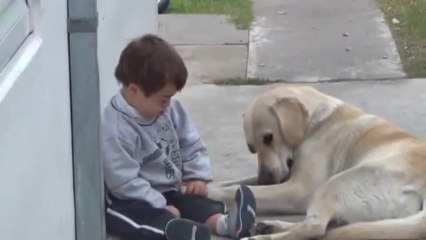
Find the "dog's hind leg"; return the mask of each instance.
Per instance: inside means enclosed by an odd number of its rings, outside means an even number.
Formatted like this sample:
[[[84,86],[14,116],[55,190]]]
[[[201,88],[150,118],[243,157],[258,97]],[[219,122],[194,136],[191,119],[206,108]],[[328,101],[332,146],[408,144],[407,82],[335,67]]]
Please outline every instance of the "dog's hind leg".
[[[418,208],[418,201],[415,195],[406,195],[400,196],[399,186],[396,186],[397,182],[393,181],[393,177],[387,173],[370,167],[360,167],[358,168],[349,170],[336,175],[324,184],[319,187],[314,194],[312,200],[307,209],[306,218],[303,222],[297,224],[287,232],[268,235],[269,236],[257,236],[253,239],[299,240],[317,239],[325,236],[330,222],[335,221],[355,222],[376,220],[389,218],[391,212],[395,211],[395,205],[393,199],[408,199],[400,204],[411,203],[412,206],[404,207],[411,212]],[[389,188],[390,184],[394,187]]]
[[[412,240],[419,239],[426,239],[426,209],[411,216],[405,218],[381,220],[382,221],[366,222],[360,222],[351,224],[328,231],[324,238],[321,240],[351,240],[374,239],[384,239],[388,240],[397,239],[408,239]]]

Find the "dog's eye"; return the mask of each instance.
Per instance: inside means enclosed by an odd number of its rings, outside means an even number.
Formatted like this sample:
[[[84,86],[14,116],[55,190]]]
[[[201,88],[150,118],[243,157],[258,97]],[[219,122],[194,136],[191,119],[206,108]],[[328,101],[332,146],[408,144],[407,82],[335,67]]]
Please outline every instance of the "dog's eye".
[[[271,133],[267,133],[269,134],[265,134],[263,137],[263,140],[264,144],[268,146],[271,145],[271,144],[273,140],[273,134]]]

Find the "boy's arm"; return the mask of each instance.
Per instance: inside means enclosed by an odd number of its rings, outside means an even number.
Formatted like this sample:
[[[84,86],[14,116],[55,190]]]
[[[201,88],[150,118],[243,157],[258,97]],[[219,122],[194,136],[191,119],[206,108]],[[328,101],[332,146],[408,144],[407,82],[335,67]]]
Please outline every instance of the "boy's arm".
[[[208,155],[206,147],[201,138],[194,124],[179,101],[175,100],[172,103],[172,109],[171,113],[173,122],[174,122],[179,141],[183,166],[183,180],[201,180],[207,182],[211,182],[212,178],[210,170],[210,159]]]
[[[117,137],[108,137],[110,138],[103,139],[101,145],[103,161],[104,179],[109,191],[118,198],[125,199],[137,199],[148,202],[154,207],[159,208],[164,208],[166,205],[166,201],[162,194],[151,187],[151,184],[139,176],[140,165],[133,157],[135,149],[135,144]]]

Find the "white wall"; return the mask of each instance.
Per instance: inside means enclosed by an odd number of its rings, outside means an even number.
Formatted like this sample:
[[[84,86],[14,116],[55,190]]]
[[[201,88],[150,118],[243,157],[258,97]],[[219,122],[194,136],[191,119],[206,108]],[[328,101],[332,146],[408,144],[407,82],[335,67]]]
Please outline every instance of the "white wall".
[[[156,0],[98,0],[99,27],[98,30],[98,50],[100,74],[101,102],[101,111],[108,103],[110,98],[118,89],[118,85],[114,75],[114,70],[119,58],[120,53],[127,43],[134,38],[146,33],[158,33],[158,26],[157,7]]]
[[[9,64],[0,74],[0,239],[9,240],[74,240],[74,213],[70,123],[68,68],[67,37],[66,32],[66,0],[41,0],[42,9],[34,10],[34,14],[40,18],[35,23],[39,37],[31,36],[20,49]],[[40,0],[32,0],[36,5],[40,5]]]

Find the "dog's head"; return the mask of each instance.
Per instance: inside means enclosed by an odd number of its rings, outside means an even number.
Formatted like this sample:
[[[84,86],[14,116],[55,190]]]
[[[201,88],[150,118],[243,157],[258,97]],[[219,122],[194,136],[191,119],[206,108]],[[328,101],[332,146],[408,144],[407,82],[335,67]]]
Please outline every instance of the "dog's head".
[[[325,103],[326,97],[313,88],[309,87],[279,87],[258,96],[252,104],[250,104],[243,117],[244,129],[247,144],[250,152],[257,154],[258,162],[258,180],[259,184],[274,184],[286,181],[290,177],[292,165],[295,163],[293,157],[294,150],[298,148],[304,140],[305,133],[310,123],[312,113],[325,105],[321,106],[318,102]]]

